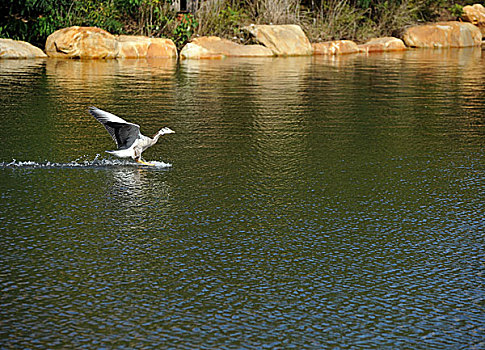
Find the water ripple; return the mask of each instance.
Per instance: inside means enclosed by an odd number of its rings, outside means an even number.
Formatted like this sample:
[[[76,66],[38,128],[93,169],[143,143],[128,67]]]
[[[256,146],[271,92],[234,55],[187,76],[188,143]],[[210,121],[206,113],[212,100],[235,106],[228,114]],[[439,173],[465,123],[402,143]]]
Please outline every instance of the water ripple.
[[[109,159],[100,159],[98,154],[93,160],[84,160],[78,159],[70,162],[64,163],[53,162],[47,161],[43,162],[29,161],[18,161],[15,159],[9,162],[0,162],[0,167],[3,168],[75,168],[91,168],[116,167],[134,166],[137,167],[151,167],[127,160]],[[161,161],[153,161],[151,160],[147,162],[153,164],[153,168],[170,168],[172,164]]]
[[[47,60],[35,64],[10,62],[0,66],[0,108],[3,114],[1,158],[0,169],[0,348],[255,349],[485,349],[483,266],[485,230],[483,126],[484,66],[481,50],[410,50],[402,53],[345,57],[300,57],[228,60],[183,61]],[[131,161],[99,157],[95,154],[114,145],[105,130],[87,114],[86,107],[95,103],[151,129],[168,124],[178,132],[145,153],[158,160],[159,167],[143,167]]]

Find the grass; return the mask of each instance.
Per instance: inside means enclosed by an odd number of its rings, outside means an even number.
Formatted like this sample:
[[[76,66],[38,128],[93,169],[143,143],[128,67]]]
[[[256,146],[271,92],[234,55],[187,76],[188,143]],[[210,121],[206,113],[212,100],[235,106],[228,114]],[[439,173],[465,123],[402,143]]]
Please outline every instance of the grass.
[[[371,37],[390,36],[399,36],[399,32],[408,25],[438,19],[455,19],[460,14],[462,6],[476,2],[476,0],[461,0],[459,4],[454,0],[272,0],[196,0],[198,8],[193,15],[178,17],[171,4],[174,0],[103,0],[12,0],[0,4],[0,9],[5,15],[0,17],[0,36],[15,39],[28,41],[42,47],[48,35],[58,29],[73,25],[100,27],[114,34],[130,34],[172,38],[179,48],[195,35],[203,36],[214,35],[247,43],[248,38],[241,28],[250,24],[299,24],[312,42],[342,39],[363,41]]]

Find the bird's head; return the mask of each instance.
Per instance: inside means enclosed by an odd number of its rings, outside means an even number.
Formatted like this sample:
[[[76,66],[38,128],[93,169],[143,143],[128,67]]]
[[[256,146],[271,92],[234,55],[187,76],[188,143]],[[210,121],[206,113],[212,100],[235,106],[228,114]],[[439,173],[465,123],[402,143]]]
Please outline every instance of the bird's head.
[[[167,134],[170,134],[175,133],[173,130],[167,127],[165,127],[161,129],[156,133],[160,136]]]

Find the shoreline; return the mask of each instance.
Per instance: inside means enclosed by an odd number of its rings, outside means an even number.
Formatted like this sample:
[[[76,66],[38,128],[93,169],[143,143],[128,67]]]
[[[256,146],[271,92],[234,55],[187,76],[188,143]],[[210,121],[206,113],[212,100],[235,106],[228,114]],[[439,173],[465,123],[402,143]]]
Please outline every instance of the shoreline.
[[[244,32],[252,38],[252,43],[245,45],[218,36],[196,36],[179,50],[171,39],[129,35],[114,35],[100,28],[72,26],[58,30],[47,37],[44,51],[28,42],[0,38],[0,59],[23,59],[48,57],[74,59],[127,59],[150,58],[193,59],[222,59],[226,57],[251,57],[298,56],[367,54],[377,52],[403,51],[415,48],[440,49],[470,47],[484,47],[484,28],[468,22],[450,21],[415,25],[404,29],[402,38],[384,37],[371,39],[361,44],[351,40],[339,40],[311,43],[299,25],[251,25],[243,28]]]

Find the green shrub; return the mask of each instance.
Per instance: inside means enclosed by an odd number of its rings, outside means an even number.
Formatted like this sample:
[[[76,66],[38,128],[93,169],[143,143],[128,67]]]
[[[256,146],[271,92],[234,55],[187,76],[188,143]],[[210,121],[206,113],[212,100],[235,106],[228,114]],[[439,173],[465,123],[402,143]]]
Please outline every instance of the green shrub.
[[[456,18],[460,18],[463,14],[463,6],[458,4],[455,4],[449,8],[451,15]]]
[[[120,0],[117,5],[120,11],[123,15],[125,19],[124,24],[124,31],[131,34],[135,34],[151,36],[170,36],[172,33],[176,25],[175,20],[175,12],[171,6],[172,0]]]
[[[107,0],[102,1],[92,0],[82,0],[80,1],[73,1],[69,16],[69,25],[88,26],[92,26],[101,28],[113,34],[118,34],[122,32],[123,25],[120,20],[121,17],[119,9],[115,7],[113,1]]]
[[[198,25],[198,22],[192,14],[184,14],[179,23],[175,28],[173,32],[173,40],[176,45],[179,49],[188,42],[188,41],[194,33],[195,29]]]
[[[410,24],[460,16],[462,12],[462,6],[478,2],[474,0],[463,0],[458,3],[454,0],[266,0],[198,0],[199,7],[194,14],[186,14],[181,21],[176,21],[176,14],[172,6],[172,0],[2,0],[0,4],[0,36],[30,42],[40,47],[44,46],[46,38],[55,30],[74,25],[100,27],[114,34],[122,33],[172,38],[179,48],[184,44],[196,33],[200,35],[215,35],[228,38],[238,37],[242,39],[241,27],[250,23],[265,24],[284,24],[289,23],[301,25],[311,41],[342,39],[364,40],[372,36],[397,35],[399,30]]]
[[[0,11],[5,14],[0,19],[0,32],[2,36],[14,39],[27,41],[40,47],[44,46],[47,36],[58,29],[74,25],[87,26],[96,26],[107,30],[113,33],[119,33],[122,29],[122,25],[118,9],[114,5],[114,1],[110,0],[104,0],[100,1],[92,0],[79,0],[75,1],[65,0],[56,1],[52,0],[20,0],[14,1],[12,0],[0,5]]]

